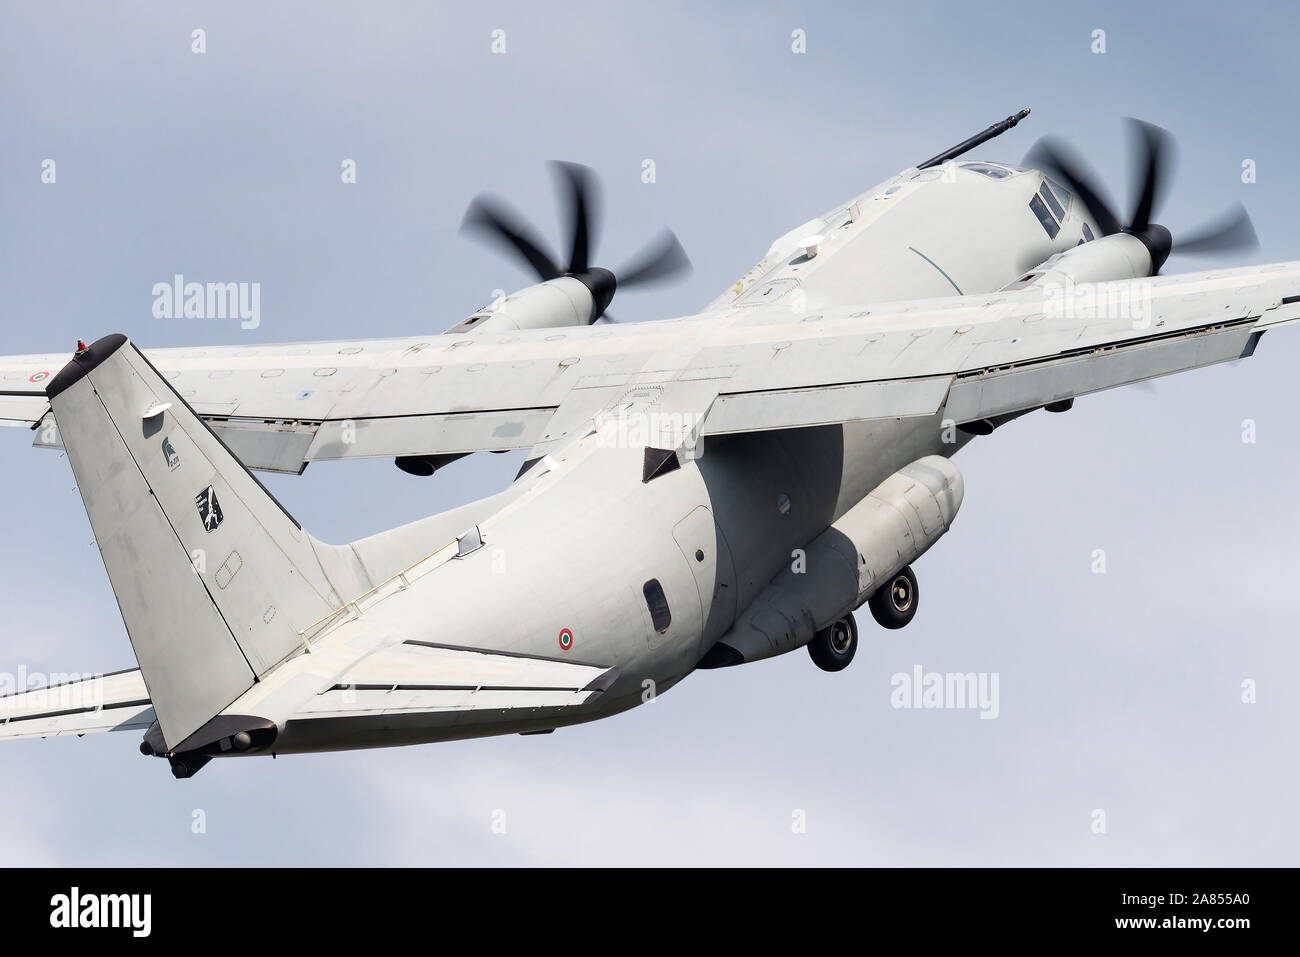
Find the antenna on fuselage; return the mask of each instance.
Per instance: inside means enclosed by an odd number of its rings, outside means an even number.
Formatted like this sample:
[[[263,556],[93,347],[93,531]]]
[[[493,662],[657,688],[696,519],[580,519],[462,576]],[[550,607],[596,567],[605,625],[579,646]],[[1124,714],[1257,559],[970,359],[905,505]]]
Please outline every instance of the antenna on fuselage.
[[[987,141],[1000,135],[1015,126],[1030,113],[1030,109],[1027,108],[993,125],[972,137],[918,165],[916,169],[925,169],[942,164],[963,154]]]

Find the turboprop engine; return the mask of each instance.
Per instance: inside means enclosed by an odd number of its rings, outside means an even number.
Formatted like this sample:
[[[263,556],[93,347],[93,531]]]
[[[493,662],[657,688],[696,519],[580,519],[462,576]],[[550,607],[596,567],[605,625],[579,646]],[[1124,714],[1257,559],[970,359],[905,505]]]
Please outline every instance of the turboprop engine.
[[[1136,236],[1126,233],[1116,233],[1069,249],[1056,254],[1003,288],[1010,290],[1032,287],[1047,290],[1060,289],[1078,284],[1144,278],[1152,274],[1153,255],[1145,243]]]
[[[599,222],[599,194],[593,172],[575,163],[554,163],[570,238],[567,260],[557,259],[533,233],[523,219],[498,200],[488,196],[475,197],[465,216],[462,228],[481,235],[521,260],[542,282],[498,300],[447,331],[451,333],[482,330],[507,331],[591,324],[604,317],[617,289],[648,285],[683,276],[690,272],[690,262],[675,235],[668,229],[616,272],[591,264]]]
[[[1196,230],[1181,232],[1177,238],[1153,219],[1169,179],[1175,156],[1175,144],[1166,130],[1152,124],[1130,118],[1134,206],[1123,220],[1085,161],[1065,143],[1050,136],[1037,141],[1025,161],[1060,181],[1077,196],[1101,234],[1097,239],[1055,255],[1006,288],[1053,283],[1082,283],[1156,276],[1172,251],[1192,256],[1253,248],[1259,243],[1247,212],[1240,204]],[[1091,227],[1085,226],[1084,238],[1092,238]]]
[[[776,656],[808,644],[818,632],[860,607],[928,550],[948,530],[962,502],[964,485],[961,473],[947,458],[935,455],[921,458],[891,475],[807,546],[804,554],[773,579],[698,665],[703,668],[722,667]]]
[[[591,276],[562,276],[528,287],[496,300],[450,329],[448,333],[460,333],[474,330],[513,331],[589,324],[603,313],[613,295],[614,283],[612,273],[602,277],[606,270],[594,269]]]

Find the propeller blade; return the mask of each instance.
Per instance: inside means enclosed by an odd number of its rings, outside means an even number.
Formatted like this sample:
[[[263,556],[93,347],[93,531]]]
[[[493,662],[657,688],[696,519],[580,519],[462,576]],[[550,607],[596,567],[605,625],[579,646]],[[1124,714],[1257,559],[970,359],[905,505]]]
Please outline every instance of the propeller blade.
[[[512,249],[528,263],[542,281],[558,278],[562,273],[560,269],[533,236],[520,218],[499,201],[485,196],[479,196],[472,201],[462,222],[461,229],[478,232],[500,245]]]
[[[660,281],[688,273],[692,265],[675,235],[667,229],[627,263],[618,275],[591,262],[600,220],[600,198],[598,181],[593,171],[580,164],[556,161],[550,164],[557,178],[561,211],[570,228],[571,250],[567,266],[554,260],[520,217],[509,207],[494,197],[482,194],[471,203],[462,224],[462,230],[474,229],[523,258],[542,281],[568,276],[581,281],[591,292],[593,299],[592,322],[607,317],[605,312],[617,288]]]
[[[1062,141],[1054,137],[1044,137],[1037,141],[1026,156],[1025,163],[1059,179],[1065,187],[1075,193],[1091,215],[1103,235],[1119,232],[1122,226],[1100,188],[1085,161]]]
[[[1243,251],[1255,248],[1260,244],[1247,210],[1239,203],[1220,216],[1183,237],[1175,240],[1173,250],[1178,253],[1195,255],[1228,251]]]
[[[551,164],[561,183],[563,213],[572,238],[567,272],[574,273],[584,272],[590,267],[591,251],[595,244],[596,225],[600,217],[598,194],[594,173],[587,167],[577,163],[556,161]]]
[[[1143,232],[1150,225],[1153,213],[1163,196],[1162,187],[1167,184],[1171,167],[1174,162],[1175,146],[1171,136],[1161,127],[1133,118],[1127,118],[1134,141],[1134,191],[1138,198],[1130,223],[1130,228],[1136,232]]]
[[[675,277],[684,277],[692,270],[690,260],[672,230],[665,230],[657,239],[648,244],[642,252],[617,272],[619,289],[639,284],[661,281]]]

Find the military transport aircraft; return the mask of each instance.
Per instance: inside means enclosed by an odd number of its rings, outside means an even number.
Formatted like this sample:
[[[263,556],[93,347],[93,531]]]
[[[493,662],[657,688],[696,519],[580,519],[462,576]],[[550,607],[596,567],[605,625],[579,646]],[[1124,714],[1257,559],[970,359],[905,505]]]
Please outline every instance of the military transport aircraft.
[[[121,334],[78,345],[75,354],[0,358],[0,419],[33,428],[38,446],[66,449],[140,668],[0,698],[0,736],[21,737],[139,729],[143,753],[167,758],[176,777],[188,777],[214,757],[368,748],[510,733],[535,734],[625,711],[692,674],[807,648],[818,667],[836,672],[855,656],[860,605],[887,629],[907,625],[919,606],[913,563],[948,530],[963,500],[963,478],[949,458],[967,442],[1031,411],[1066,412],[1077,396],[1251,355],[1266,329],[1300,319],[1300,262],[1160,276],[1170,253],[1210,253],[1254,244],[1254,230],[1240,207],[1217,224],[1181,238],[1154,221],[1173,144],[1161,129],[1135,121],[1138,179],[1133,211],[1122,220],[1085,164],[1061,142],[1041,140],[1023,166],[957,159],[1017,123],[1026,110],[779,237],[759,263],[695,316],[640,324],[599,323],[618,288],[672,276],[687,262],[670,234],[618,275],[591,262],[594,186],[583,167],[558,166],[572,216],[568,263],[557,262],[501,203],[481,198],[465,223],[505,243],[536,271],[541,282],[496,301],[439,336],[142,352]],[[425,476],[459,455],[528,449],[522,472],[503,492],[339,547],[316,540],[249,470],[299,473],[311,462],[382,456]]]

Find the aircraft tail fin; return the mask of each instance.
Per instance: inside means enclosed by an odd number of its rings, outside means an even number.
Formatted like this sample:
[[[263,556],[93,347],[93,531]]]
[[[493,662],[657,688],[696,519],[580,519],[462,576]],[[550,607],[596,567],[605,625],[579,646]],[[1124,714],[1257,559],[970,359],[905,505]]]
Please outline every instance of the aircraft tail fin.
[[[301,632],[340,604],[311,538],[123,335],[111,335],[82,350],[49,382],[47,394],[167,747],[174,749],[239,697],[265,673],[304,646]]]

